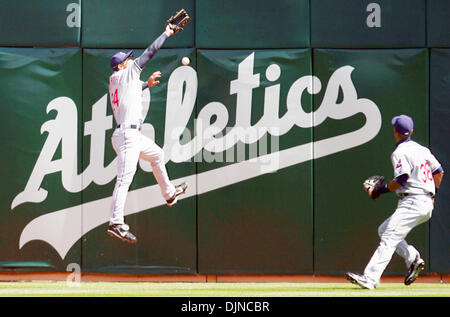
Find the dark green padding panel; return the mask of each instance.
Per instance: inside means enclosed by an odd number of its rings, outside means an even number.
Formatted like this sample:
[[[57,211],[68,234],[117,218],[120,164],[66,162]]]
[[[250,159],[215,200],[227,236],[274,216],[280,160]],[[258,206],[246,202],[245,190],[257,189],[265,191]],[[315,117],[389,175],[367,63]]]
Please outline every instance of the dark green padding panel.
[[[315,47],[344,48],[357,48],[382,47],[386,48],[399,47],[420,47],[425,46],[426,17],[424,0],[382,0],[378,1],[364,0],[353,1],[341,0],[322,0],[318,1],[311,1],[311,45]]]
[[[278,1],[260,0],[235,1],[230,0],[196,0],[196,48],[231,48],[235,49],[272,48],[289,48],[308,47],[310,34],[309,11],[309,0],[282,0]]]
[[[18,0],[14,1],[0,1],[0,45],[7,46],[80,46],[81,22],[81,0],[43,0],[37,1]]]
[[[77,238],[69,247],[63,242],[68,235],[80,236],[81,224],[81,177],[70,175],[78,175],[81,171],[81,142],[77,142],[82,134],[80,120],[82,112],[82,57],[81,50],[77,48],[58,48],[54,49],[34,48],[0,48],[0,85],[9,92],[4,94],[0,102],[0,131],[7,137],[1,138],[0,143],[3,150],[0,189],[0,237],[3,246],[0,250],[1,270],[30,270],[30,268],[64,271],[69,263],[81,263],[81,245]],[[72,211],[69,215],[60,211],[70,207]]]
[[[166,205],[152,172],[140,163],[127,197],[125,222],[130,226],[130,231],[137,236],[138,242],[133,245],[128,244],[107,235],[109,204],[101,202],[111,197],[114,189],[116,166],[114,162],[115,154],[111,144],[111,137],[116,123],[112,117],[108,91],[108,80],[111,73],[109,66],[110,57],[121,49],[85,49],[83,56],[83,106],[84,122],[90,121],[94,113],[102,113],[96,126],[104,125],[105,116],[109,118],[109,128],[104,130],[105,144],[101,151],[104,156],[104,167],[103,176],[113,173],[113,177],[109,177],[101,183],[91,182],[83,193],[84,212],[83,261],[83,269],[88,272],[130,273],[134,274],[143,273],[174,274],[196,272],[196,200],[195,165],[194,161],[178,162],[169,161],[166,165],[171,180],[178,184],[177,179],[188,177],[195,181],[189,183],[190,197],[180,200],[173,208]],[[150,103],[146,103],[145,131],[151,126],[154,130],[155,141],[162,149],[165,144],[165,134],[171,132],[166,130],[167,109],[174,106],[173,98],[168,97],[169,81],[174,80],[176,69],[182,66],[180,62],[183,56],[190,56],[191,66],[196,67],[195,50],[189,49],[163,49],[158,52],[144,69],[141,75],[141,80],[146,80],[154,71],[161,71],[162,76],[158,85],[150,89]],[[83,165],[86,170],[92,163],[91,155],[92,137],[86,136],[83,140]],[[192,130],[195,110],[188,120],[187,128]],[[102,214],[102,222],[95,221],[95,214]],[[136,57],[143,53],[142,49],[134,51]],[[102,206],[103,210],[97,210],[96,203]],[[196,72],[192,67],[191,72]]]
[[[220,146],[202,150],[198,165],[198,251],[199,273],[266,273],[281,274],[313,272],[313,237],[311,147],[312,126],[299,127],[288,123],[297,116],[288,115],[286,106],[288,92],[301,92],[300,85],[294,85],[298,80],[311,74],[311,51],[307,49],[288,50],[199,50],[197,58],[198,65],[199,89],[197,105],[198,115],[206,124],[216,124],[219,129],[218,139],[231,132],[225,128],[254,126],[273,128],[276,138],[267,137],[268,146],[263,145],[264,136],[258,141],[246,145],[239,143],[224,151]],[[279,160],[257,161],[262,155],[251,155],[255,145],[269,153],[279,154]],[[311,112],[311,95],[304,91],[302,97],[299,93],[295,102],[301,102],[305,112]],[[244,159],[239,158],[239,147],[246,149]],[[277,119],[261,122],[263,117]],[[254,157],[255,163],[244,162]],[[308,124],[312,124],[312,118],[309,114]],[[279,98],[275,92],[271,88],[279,91]],[[284,124],[277,118],[285,118]],[[241,137],[246,137],[242,131]]]
[[[83,8],[82,46],[87,48],[103,48],[120,47],[143,48],[147,47],[152,41],[164,31],[167,19],[182,8],[184,8],[192,18],[193,22],[186,26],[185,30],[171,37],[164,45],[165,48],[174,47],[194,47],[195,21],[195,0],[176,0],[169,3],[163,0],[146,1],[134,0],[129,0],[125,2],[118,0],[97,0],[95,1],[83,1]]]
[[[449,189],[448,170],[450,165],[449,158],[449,151],[450,149],[446,135],[449,135],[449,126],[450,110],[448,104],[450,93],[448,88],[450,84],[450,49],[432,49],[430,59],[430,145],[431,149],[442,165],[445,172],[447,172],[436,196],[435,207],[430,224],[430,234],[431,272],[450,273],[450,237],[448,229],[450,226],[450,218],[447,207],[449,202]]]

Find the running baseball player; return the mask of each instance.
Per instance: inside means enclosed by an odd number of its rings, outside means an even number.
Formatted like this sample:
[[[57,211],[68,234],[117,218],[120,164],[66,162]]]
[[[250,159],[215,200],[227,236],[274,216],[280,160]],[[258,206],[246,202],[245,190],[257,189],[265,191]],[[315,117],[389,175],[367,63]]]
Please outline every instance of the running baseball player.
[[[109,79],[109,90],[111,105],[117,125],[112,137],[112,144],[118,158],[116,186],[113,191],[109,225],[107,233],[129,243],[134,243],[138,240],[129,230],[129,226],[124,223],[124,208],[128,190],[136,171],[138,160],[141,158],[151,163],[153,173],[161,189],[162,194],[169,206],[173,206],[177,201],[178,196],[186,192],[188,186],[185,182],[175,187],[170,181],[165,167],[164,152],[154,141],[141,134],[141,126],[144,120],[142,110],[142,90],[157,85],[162,72],[155,72],[144,82],[140,80],[140,75],[143,69],[162,46],[166,39],[174,34],[173,28],[168,24],[164,31],[137,59],[133,60],[133,51],[116,53],[111,59],[110,66],[114,72]]]
[[[434,205],[434,197],[441,183],[444,172],[440,164],[429,149],[411,140],[414,126],[413,119],[406,115],[398,115],[391,120],[394,127],[394,136],[397,142],[396,148],[390,157],[394,170],[394,178],[389,183],[382,185],[382,181],[376,186],[366,188],[368,194],[372,199],[376,199],[383,193],[396,192],[400,198],[395,212],[379,226],[378,231],[381,241],[365,269],[363,274],[346,273],[346,277],[349,281],[366,289],[375,289],[379,284],[381,276],[395,252],[404,258],[407,269],[404,284],[409,285],[415,281],[419,274],[425,268],[425,263],[416,249],[405,241],[406,236],[415,227],[427,221],[431,218]]]

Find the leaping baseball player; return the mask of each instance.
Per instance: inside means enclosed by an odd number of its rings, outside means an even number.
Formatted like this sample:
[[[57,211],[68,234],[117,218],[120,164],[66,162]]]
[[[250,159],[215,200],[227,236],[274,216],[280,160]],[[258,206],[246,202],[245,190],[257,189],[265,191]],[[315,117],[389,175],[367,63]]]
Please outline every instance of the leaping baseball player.
[[[144,120],[142,112],[142,90],[158,85],[161,75],[160,71],[155,72],[144,82],[140,80],[140,75],[143,69],[162,46],[166,39],[181,30],[183,26],[190,22],[190,17],[185,13],[180,15],[181,11],[177,13],[178,20],[174,21],[169,19],[164,32],[136,59],[132,59],[133,51],[116,53],[110,60],[110,66],[114,72],[109,79],[109,90],[111,106],[117,126],[112,136],[112,144],[117,156],[117,178],[112,197],[108,234],[130,243],[135,243],[138,239],[129,231],[129,227],[124,221],[124,208],[128,190],[136,171],[138,160],[141,158],[151,163],[154,176],[168,205],[172,206],[178,201],[178,196],[186,192],[188,186],[186,182],[176,186],[170,182],[165,165],[163,150],[152,140],[141,134],[141,126]]]
[[[443,178],[444,171],[441,165],[433,155],[429,149],[417,143],[411,139],[414,126],[413,119],[406,115],[398,115],[391,120],[394,127],[394,136],[397,142],[395,151],[391,154],[391,160],[394,170],[394,178],[389,183],[382,185],[383,180],[369,186],[366,181],[364,186],[368,194],[372,199],[376,199],[383,193],[396,192],[400,198],[395,212],[379,226],[378,231],[381,241],[365,269],[362,275],[354,273],[346,273],[346,277],[349,281],[366,289],[375,289],[379,284],[381,276],[396,251],[405,261],[407,269],[404,284],[409,285],[415,281],[419,274],[425,268],[425,263],[416,249],[405,241],[406,236],[414,228],[430,219],[434,208],[434,198]]]

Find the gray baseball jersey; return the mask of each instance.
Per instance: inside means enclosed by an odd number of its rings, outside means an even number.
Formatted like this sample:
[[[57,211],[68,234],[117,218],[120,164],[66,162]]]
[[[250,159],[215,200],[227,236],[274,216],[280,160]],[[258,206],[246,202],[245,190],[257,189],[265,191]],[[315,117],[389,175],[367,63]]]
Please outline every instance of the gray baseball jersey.
[[[404,174],[409,176],[405,185],[397,191],[397,193],[420,194],[435,194],[435,185],[433,177],[434,172],[440,169],[441,165],[428,148],[425,147],[410,139],[400,142],[391,156],[391,160],[394,170],[394,177],[396,178]]]
[[[137,64],[135,60],[130,67],[114,72],[110,77],[109,82],[109,90],[112,110],[117,124],[140,124],[145,120],[142,117],[142,83],[140,79],[140,75],[142,70]]]

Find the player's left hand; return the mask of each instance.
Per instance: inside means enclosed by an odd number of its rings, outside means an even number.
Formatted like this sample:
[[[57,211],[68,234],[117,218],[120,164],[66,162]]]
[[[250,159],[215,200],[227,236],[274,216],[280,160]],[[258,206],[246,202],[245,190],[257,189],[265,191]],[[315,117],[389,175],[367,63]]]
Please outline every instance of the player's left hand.
[[[174,31],[170,26],[171,25],[166,25],[165,31],[164,32],[168,37],[172,36],[175,32]]]
[[[375,200],[376,199],[380,196],[380,192],[379,190],[384,181],[384,176],[380,176],[376,175],[378,176],[372,176],[367,179],[363,182],[363,185],[364,189],[369,196],[370,197]]]
[[[147,83],[149,87],[151,87],[155,86],[161,82],[158,80],[161,76],[161,72],[160,71],[156,71],[148,78]]]
[[[185,26],[189,24],[192,20],[184,9],[181,9],[181,10],[177,12],[166,21],[166,27],[165,31],[166,35],[170,37],[172,35],[183,30]]]

